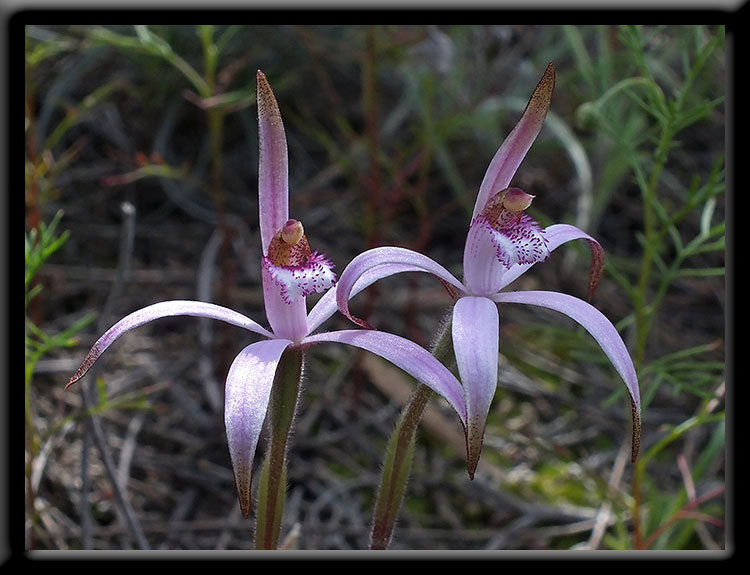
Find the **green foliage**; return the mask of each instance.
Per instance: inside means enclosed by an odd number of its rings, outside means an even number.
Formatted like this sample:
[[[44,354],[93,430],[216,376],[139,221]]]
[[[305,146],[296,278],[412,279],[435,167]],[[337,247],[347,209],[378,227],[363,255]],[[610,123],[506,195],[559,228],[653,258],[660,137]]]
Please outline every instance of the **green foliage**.
[[[618,517],[636,516],[631,529],[619,521],[602,541],[612,549],[690,549],[704,546],[706,525],[723,526],[723,483],[717,486],[706,471],[722,466],[724,455],[724,415],[722,407],[725,370],[722,333],[713,334],[703,341],[669,336],[676,346],[665,347],[663,334],[671,329],[664,305],[685,286],[711,281],[722,290],[724,273],[725,229],[723,204],[725,192],[724,149],[696,147],[694,141],[705,123],[721,124],[723,66],[724,34],[722,27],[658,27],[624,26],[617,28],[617,44],[612,42],[611,29],[564,27],[562,32],[578,66],[575,88],[581,101],[574,116],[594,177],[589,224],[592,230],[610,213],[638,214],[642,228],[633,230],[633,246],[638,253],[608,250],[606,271],[629,300],[631,311],[616,324],[631,344],[641,387],[646,448],[635,466],[632,498],[616,498],[589,490],[588,495],[614,503]],[[571,385],[548,356],[558,356],[562,365],[596,365],[609,374],[612,368],[587,333],[562,321],[562,327],[526,324],[517,329],[518,343],[505,341],[500,347],[513,364],[549,391]],[[539,497],[580,503],[583,481],[569,473],[576,464],[547,452],[530,470],[521,488],[534,486]],[[658,415],[648,412],[651,405],[657,410],[687,406],[695,412],[682,422],[657,425]],[[662,475],[681,462],[688,445],[696,447],[677,484],[663,481]],[[608,410],[623,404],[624,390],[615,387],[601,403]],[[712,486],[705,495],[686,492],[690,483]],[[563,72],[555,96],[567,86]],[[638,196],[621,197],[635,185]],[[498,435],[510,433],[497,421]],[[575,414],[575,403],[564,408]]]
[[[615,144],[617,162],[622,158],[630,170],[616,169],[624,177],[631,175],[640,192],[643,226],[636,237],[643,254],[637,267],[619,257],[609,258],[607,270],[629,297],[634,311],[621,322],[621,328],[634,328],[634,358],[639,371],[645,409],[644,421],[649,421],[648,407],[660,390],[668,390],[673,399],[687,393],[709,402],[717,400],[717,387],[723,388],[724,364],[711,356],[721,342],[709,341],[658,355],[648,353],[650,337],[666,296],[685,278],[708,278],[724,276],[725,223],[716,208],[725,192],[723,152],[717,151],[707,172],[684,173],[671,158],[682,151],[681,135],[710,116],[724,103],[723,94],[717,94],[710,76],[723,66],[724,30],[720,27],[689,27],[668,30],[674,42],[662,42],[665,29],[658,27],[620,26],[618,38],[630,59],[631,75],[599,87],[600,95],[579,106],[578,120],[593,129],[600,130]],[[656,454],[695,428],[705,426],[713,438],[700,452],[701,465],[723,459],[723,410],[712,413],[700,412],[665,433],[654,429],[648,442],[653,444],[636,465],[634,515],[648,515],[645,523],[635,522],[635,545],[650,548],[673,549],[688,548],[701,521],[682,522],[675,520],[688,503],[684,492],[674,493],[647,479],[646,465]],[[576,44],[580,62],[590,62],[580,43]],[[593,75],[588,75],[590,89],[597,85]],[[675,462],[672,450],[666,462]],[[701,476],[693,468],[694,482]],[[637,493],[642,486],[647,494]],[[668,523],[664,532],[654,537]]]
[[[69,239],[69,231],[57,234],[57,227],[63,214],[59,211],[49,225],[42,223],[38,229],[32,229],[25,237],[25,311],[28,312],[30,301],[42,291],[42,284],[34,284],[34,280],[43,264]],[[26,322],[26,334],[25,338],[26,362],[27,409],[28,411],[28,388],[31,382],[35,366],[40,358],[57,348],[75,345],[76,341],[73,337],[84,328],[91,320],[93,316],[86,316],[76,322],[68,328],[54,335],[50,336],[38,327],[27,317]]]
[[[43,443],[60,428],[63,424],[53,426],[42,435],[37,430],[34,421],[33,402],[31,398],[31,388],[35,370],[40,359],[58,349],[76,345],[75,335],[91,322],[93,316],[87,315],[59,333],[50,335],[36,325],[27,315],[25,327],[25,409],[26,447],[28,455],[26,462],[27,497],[33,510],[34,491],[32,483],[32,474],[34,461]],[[69,234],[65,232],[59,235],[56,231],[63,213],[59,210],[49,225],[42,223],[38,229],[34,228],[25,235],[25,312],[29,312],[29,304],[42,290],[41,284],[35,284],[34,280],[43,264],[67,241]]]

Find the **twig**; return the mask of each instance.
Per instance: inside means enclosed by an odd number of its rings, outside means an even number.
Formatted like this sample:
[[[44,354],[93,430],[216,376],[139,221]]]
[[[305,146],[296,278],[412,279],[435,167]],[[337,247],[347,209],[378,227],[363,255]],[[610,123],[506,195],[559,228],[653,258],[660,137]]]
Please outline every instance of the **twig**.
[[[706,493],[702,496],[689,501],[684,507],[665,521],[648,537],[644,543],[644,548],[649,549],[656,541],[661,534],[669,527],[677,521],[681,519],[695,519],[699,521],[708,522],[718,525],[723,525],[723,521],[709,515],[700,513],[694,511],[698,506],[707,501],[724,493],[725,487],[722,485]]]
[[[598,549],[605,531],[611,519],[611,512],[612,504],[606,499],[598,511],[595,521],[588,543],[585,548],[591,550]],[[608,483],[608,489],[611,491],[616,489],[622,479],[623,473],[630,454],[630,446],[628,442],[624,442],[617,455]]]
[[[217,413],[221,411],[222,401],[219,391],[219,384],[214,376],[213,349],[214,339],[213,335],[212,322],[206,318],[200,318],[199,325],[199,341],[201,348],[201,355],[199,359],[200,378],[203,383],[204,393],[213,412]],[[198,300],[208,302],[212,301],[212,286],[214,278],[214,268],[219,249],[224,239],[224,233],[218,227],[212,234],[202,253],[198,270],[197,291]]]
[[[118,484],[125,488],[128,482],[133,455],[137,443],[136,439],[143,425],[146,413],[143,411],[138,411],[130,422],[127,429],[127,434],[123,442],[120,452],[120,456],[118,468]]]
[[[118,480],[117,468],[108,446],[99,416],[93,415],[89,418],[88,434],[92,436],[113,486],[114,493],[127,525],[137,542],[138,547],[145,550],[149,548],[148,542],[132,507],[129,502],[122,486]],[[120,298],[130,265],[135,229],[135,208],[128,202],[122,204],[122,212],[125,217],[121,231],[121,239],[119,248],[117,274],[100,316],[98,330],[104,331],[114,301]],[[86,465],[88,446],[88,441],[84,439],[82,458],[82,482],[85,487],[81,499],[81,515],[84,529],[83,540],[90,542],[90,536],[85,532],[90,519],[88,501],[88,470]],[[92,395],[93,387],[90,383],[81,387],[81,395],[86,410],[93,409],[94,403]],[[89,376],[89,382],[96,382],[96,372]]]

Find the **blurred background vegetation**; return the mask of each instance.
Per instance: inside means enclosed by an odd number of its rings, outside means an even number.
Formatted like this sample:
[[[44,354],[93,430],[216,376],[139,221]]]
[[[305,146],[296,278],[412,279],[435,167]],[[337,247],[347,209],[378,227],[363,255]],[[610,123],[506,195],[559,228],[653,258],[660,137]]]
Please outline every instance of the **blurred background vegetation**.
[[[618,326],[636,361],[644,404],[641,458],[630,464],[630,411],[623,385],[591,337],[561,315],[515,306],[501,307],[500,385],[490,414],[482,464],[473,482],[466,476],[461,428],[451,411],[437,401],[422,424],[410,485],[391,549],[587,549],[724,550],[733,543],[725,531],[725,387],[724,174],[726,58],[722,26],[116,26],[26,26],[26,180],[26,549],[250,549],[253,523],[240,517],[223,427],[223,383],[231,358],[252,340],[237,328],[185,318],[155,322],[120,340],[75,389],[62,390],[90,346],[116,320],[140,307],[165,299],[199,299],[230,306],[264,324],[259,265],[255,72],[263,69],[276,93],[290,142],[290,215],[303,221],[312,248],[328,254],[340,273],[355,254],[380,244],[416,248],[460,274],[465,230],[483,173],[551,59],[556,62],[557,84],[546,126],[515,178],[515,184],[536,196],[531,212],[541,223],[574,223],[598,239],[607,253],[607,268],[594,304]],[[414,382],[375,358],[330,345],[311,351],[300,413],[291,447],[284,535],[289,549],[364,549],[385,441]],[[354,311],[377,327],[429,345],[451,302],[440,283],[424,274],[403,274],[378,283],[354,300]],[[588,251],[582,242],[564,246],[512,287],[558,290],[586,298]],[[349,327],[338,314],[325,327]]]

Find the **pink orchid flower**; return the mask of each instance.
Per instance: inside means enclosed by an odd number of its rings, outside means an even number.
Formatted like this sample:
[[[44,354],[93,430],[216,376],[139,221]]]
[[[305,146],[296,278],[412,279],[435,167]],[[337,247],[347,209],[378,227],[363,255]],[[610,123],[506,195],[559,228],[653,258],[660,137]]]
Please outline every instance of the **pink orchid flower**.
[[[336,292],[339,309],[357,324],[368,327],[367,322],[353,316],[349,310],[349,301],[355,294],[379,279],[404,271],[428,272],[438,277],[456,300],[452,315],[452,338],[457,365],[465,396],[466,419],[467,468],[472,478],[479,459],[487,416],[497,385],[499,324],[497,303],[520,303],[549,308],[566,314],[585,328],[596,340],[626,384],[631,399],[633,420],[633,460],[637,454],[640,432],[640,402],[637,375],[628,351],[616,329],[603,314],[590,304],[567,294],[548,291],[501,291],[535,264],[548,258],[552,250],[571,240],[584,239],[589,242],[592,253],[592,266],[589,283],[589,298],[593,295],[604,267],[604,251],[596,240],[573,225],[557,224],[544,229],[525,212],[534,197],[520,189],[509,186],[516,171],[541,129],[550,104],[555,81],[554,63],[550,63],[533,93],[521,118],[494,156],[481,183],[466,240],[463,260],[464,282],[460,281],[437,262],[419,253],[399,247],[379,247],[360,254],[352,260],[340,277]]]
[[[160,318],[182,315],[217,319],[245,329],[266,338],[244,348],[231,364],[225,384],[225,426],[241,511],[247,518],[251,503],[251,472],[256,448],[268,408],[274,378],[283,353],[289,348],[306,348],[316,343],[339,342],[370,351],[390,361],[445,398],[458,414],[464,426],[466,421],[466,413],[461,385],[452,373],[423,348],[399,336],[368,330],[346,330],[311,334],[337,311],[332,265],[322,254],[311,252],[301,223],[288,217],[288,160],[286,137],[277,102],[266,77],[257,71],[260,154],[259,173],[259,225],[263,252],[262,275],[265,309],[270,331],[239,312],[218,305],[196,301],[163,301],[133,312],[115,324],[95,343],[66,387],[81,379],[94,363],[118,338],[136,327]],[[308,314],[306,307],[306,295],[327,291]]]

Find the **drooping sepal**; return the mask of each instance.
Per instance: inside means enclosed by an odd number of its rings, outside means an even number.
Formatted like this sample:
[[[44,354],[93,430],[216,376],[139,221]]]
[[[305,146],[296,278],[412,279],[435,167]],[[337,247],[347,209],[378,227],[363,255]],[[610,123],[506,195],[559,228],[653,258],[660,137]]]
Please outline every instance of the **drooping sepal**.
[[[641,425],[640,410],[639,406],[636,402],[636,400],[631,397],[631,419],[632,427],[631,450],[631,462],[634,463],[637,461],[640,448],[641,436]]]
[[[480,458],[487,416],[496,390],[497,382],[499,335],[499,322],[497,306],[493,301],[483,297],[462,297],[454,305],[452,320],[452,337],[457,366],[464,391],[466,407],[466,423],[465,430],[467,457],[467,470],[472,480]]]
[[[569,295],[557,292],[528,290],[498,293],[490,299],[498,303],[518,303],[539,306],[563,313],[587,330],[594,338],[608,358],[624,382],[630,396],[632,412],[632,462],[637,459],[640,444],[641,430],[641,401],[637,374],[627,348],[615,326],[598,310],[589,303]]]
[[[230,367],[225,386],[225,423],[228,446],[232,463],[241,512],[245,518],[249,516],[251,505],[251,481],[255,452],[263,428],[277,370],[283,353],[293,342],[285,339],[271,339],[250,344],[239,353]]]
[[[274,337],[271,333],[251,319],[233,310],[210,303],[186,300],[176,300],[159,302],[133,312],[120,320],[102,335],[94,344],[75,373],[66,385],[66,389],[81,379],[107,349],[120,337],[131,330],[157,319],[178,316],[194,316],[220,320],[229,323],[266,337]]]

